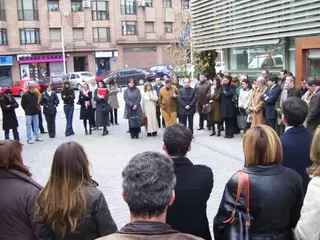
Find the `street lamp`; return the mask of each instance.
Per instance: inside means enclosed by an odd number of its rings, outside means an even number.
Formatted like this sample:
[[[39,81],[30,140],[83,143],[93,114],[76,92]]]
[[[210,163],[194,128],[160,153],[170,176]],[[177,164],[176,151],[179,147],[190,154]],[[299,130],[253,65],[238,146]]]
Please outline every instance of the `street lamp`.
[[[70,13],[71,12],[65,12],[62,17],[61,35],[62,46],[63,62],[64,71],[64,75],[66,75],[66,69],[65,54],[64,36],[64,26],[65,20],[66,20]]]

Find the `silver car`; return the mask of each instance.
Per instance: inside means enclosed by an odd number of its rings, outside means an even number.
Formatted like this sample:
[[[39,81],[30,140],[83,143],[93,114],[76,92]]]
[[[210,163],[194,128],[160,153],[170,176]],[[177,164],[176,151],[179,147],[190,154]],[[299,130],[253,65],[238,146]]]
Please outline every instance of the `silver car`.
[[[93,79],[95,79],[95,77],[92,73],[88,72],[72,72],[62,76],[62,81],[69,81],[72,88],[75,89],[81,90],[82,86],[86,83],[88,83]]]

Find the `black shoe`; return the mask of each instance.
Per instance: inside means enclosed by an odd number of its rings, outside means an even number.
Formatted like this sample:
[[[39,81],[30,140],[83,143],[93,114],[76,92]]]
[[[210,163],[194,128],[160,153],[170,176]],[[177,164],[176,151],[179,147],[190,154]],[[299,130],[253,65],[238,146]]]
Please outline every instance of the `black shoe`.
[[[214,131],[209,135],[211,136],[215,136],[216,134],[216,132]]]
[[[224,138],[228,138],[230,136],[226,135],[225,134]]]
[[[47,134],[47,132],[43,131],[42,130],[41,134]]]
[[[135,138],[138,139],[139,139],[139,135],[136,135]]]
[[[129,129],[127,132],[128,133],[130,133]]]
[[[205,129],[202,127],[198,128],[200,129],[196,129],[199,131]]]
[[[221,131],[219,130],[217,134],[217,137],[220,137],[221,135]]]
[[[92,131],[90,127],[89,134],[90,135],[92,135]]]
[[[86,129],[85,131],[85,135],[88,135],[88,131]]]
[[[152,135],[152,136],[156,137],[154,136],[157,136],[157,132],[153,132]]]
[[[228,139],[230,139],[234,138],[234,135],[230,135],[229,137],[228,135]]]
[[[115,123],[115,125],[119,125],[119,123]]]
[[[153,135],[151,133],[147,133],[147,136],[150,137]]]

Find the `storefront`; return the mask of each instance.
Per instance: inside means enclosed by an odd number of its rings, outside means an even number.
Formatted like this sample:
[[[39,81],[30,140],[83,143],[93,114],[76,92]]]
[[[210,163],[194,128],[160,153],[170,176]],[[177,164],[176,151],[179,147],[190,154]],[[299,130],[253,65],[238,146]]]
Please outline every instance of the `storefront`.
[[[105,71],[110,71],[110,63],[111,59],[113,62],[113,58],[117,57],[117,51],[106,51],[104,52],[95,52],[96,64],[96,75],[99,76]]]
[[[13,57],[11,56],[0,56],[0,85],[6,85],[12,82],[12,73]]]
[[[52,56],[25,56],[19,57],[18,61],[20,66],[20,75],[22,80],[36,80],[48,77],[57,77],[62,76],[64,71],[63,62],[63,57],[60,55],[54,55]],[[67,58],[64,60],[67,61]]]

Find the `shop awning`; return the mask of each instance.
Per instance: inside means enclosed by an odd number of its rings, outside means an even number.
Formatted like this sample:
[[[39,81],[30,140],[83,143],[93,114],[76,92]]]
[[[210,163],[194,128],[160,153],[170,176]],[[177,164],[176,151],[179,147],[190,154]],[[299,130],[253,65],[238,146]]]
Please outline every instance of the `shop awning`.
[[[60,56],[41,56],[23,57],[19,58],[19,63],[22,64],[42,63],[51,62],[63,62],[63,57],[59,55]],[[65,61],[67,61],[67,57],[66,56]]]

